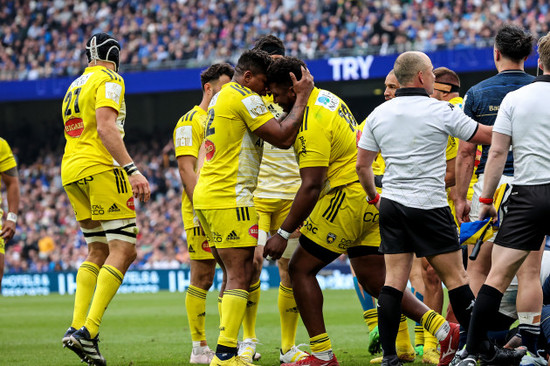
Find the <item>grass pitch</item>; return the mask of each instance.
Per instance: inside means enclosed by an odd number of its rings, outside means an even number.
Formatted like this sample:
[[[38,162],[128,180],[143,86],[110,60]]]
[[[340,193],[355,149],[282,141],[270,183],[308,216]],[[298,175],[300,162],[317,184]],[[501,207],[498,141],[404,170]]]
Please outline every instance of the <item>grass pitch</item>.
[[[100,350],[105,357],[109,366],[127,366],[188,365],[191,348],[191,342],[185,310],[185,294],[161,292],[156,294],[117,294],[104,317],[100,335]],[[61,339],[72,319],[73,296],[50,295],[33,297],[0,297],[0,365],[21,366],[58,366],[81,365],[76,355],[69,350],[62,348]],[[342,365],[368,365],[372,356],[367,352],[368,330],[362,318],[362,310],[354,290],[330,290],[324,292],[325,301],[324,306],[325,321],[335,354]],[[277,289],[261,292],[256,331],[261,343],[256,350],[262,354],[262,359],[256,364],[265,365],[279,365],[280,330],[277,303]],[[208,344],[214,349],[218,334],[217,293],[211,291],[207,297],[207,308],[206,327]],[[298,327],[296,343],[308,343],[308,336],[301,322]],[[421,357],[417,358],[417,364],[421,365]]]

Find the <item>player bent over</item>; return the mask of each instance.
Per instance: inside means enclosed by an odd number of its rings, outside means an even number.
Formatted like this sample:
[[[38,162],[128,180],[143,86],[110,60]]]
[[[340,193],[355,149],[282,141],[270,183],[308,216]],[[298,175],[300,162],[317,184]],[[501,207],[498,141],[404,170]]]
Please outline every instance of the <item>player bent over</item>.
[[[194,212],[192,204],[193,194],[197,181],[200,168],[204,160],[204,149],[203,144],[208,106],[213,96],[219,92],[222,86],[230,81],[234,73],[233,67],[226,63],[213,65],[201,73],[201,80],[203,95],[201,102],[181,117],[174,130],[173,138],[178,167],[184,190],[182,197],[182,218],[187,237],[188,249],[190,257],[190,283],[186,295],[185,304],[193,346],[190,358],[190,364],[210,364],[214,354],[207,344],[205,330],[206,295],[213,282],[216,264],[204,232],[200,226],[199,220]]]
[[[289,269],[297,305],[310,337],[310,346],[313,354],[303,360],[283,365],[333,366],[339,364],[332,350],[331,342],[325,328],[322,310],[323,297],[316,276],[319,271],[343,253],[347,252],[356,274],[363,288],[377,298],[384,281],[385,274],[384,259],[378,252],[379,239],[378,226],[378,213],[374,205],[366,201],[366,195],[358,181],[354,166],[357,158],[357,122],[344,102],[331,92],[315,88],[307,103],[301,128],[294,145],[294,149],[297,156],[302,182],[288,215],[275,236],[269,239],[263,253],[277,259],[283,253],[291,233],[304,221],[299,246],[290,260]],[[290,71],[300,77],[299,71],[304,62],[294,58],[284,58],[274,61],[268,72],[268,84],[276,102],[286,111],[293,107],[297,100],[288,77]],[[448,346],[455,335],[458,339],[458,325],[450,326],[443,317],[428,308],[408,292],[403,301],[403,313],[414,320],[419,320],[442,341],[442,349]]]
[[[136,238],[138,231],[134,203],[134,197],[143,202],[149,201],[150,191],[147,180],[136,167],[126,149],[123,140],[126,111],[124,96],[125,87],[123,79],[118,73],[120,46],[116,39],[105,33],[96,33],[86,42],[86,55],[89,63],[82,75],[71,84],[64,97],[62,110],[66,142],[61,169],[62,181],[88,246],[88,256],[78,270],[72,323],[62,339],[63,345],[75,352],[81,359],[91,365],[103,366],[107,363],[98,348],[98,334],[103,314],[122,282],[126,271],[136,257]]]
[[[277,147],[289,148],[294,141],[299,128],[306,102],[314,85],[310,74],[292,84],[298,95],[296,106],[280,124],[268,110],[259,94],[265,94],[266,72],[272,58],[263,51],[251,50],[243,53],[239,59],[232,82],[224,85],[221,90],[212,100],[209,107],[205,141],[206,157],[193,197],[193,204],[209,242],[215,246],[212,250],[227,279],[226,286],[222,295],[220,332],[216,353],[210,365],[251,365],[237,354],[237,337],[246,310],[252,275],[254,250],[257,244],[258,219],[254,207],[252,193],[256,186],[262,148],[264,139]]]

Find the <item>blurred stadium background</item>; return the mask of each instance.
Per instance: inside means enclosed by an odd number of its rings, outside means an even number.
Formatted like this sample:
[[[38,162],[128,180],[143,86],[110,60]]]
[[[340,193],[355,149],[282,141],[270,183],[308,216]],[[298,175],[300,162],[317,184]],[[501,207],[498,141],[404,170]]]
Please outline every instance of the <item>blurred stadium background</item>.
[[[549,3],[544,0],[483,1],[479,0],[436,1],[262,0],[253,2],[224,0],[110,0],[101,2],[73,0],[0,0],[0,135],[9,142],[18,159],[22,195],[17,234],[7,245],[5,275],[2,291],[4,295],[70,293],[74,292],[74,273],[87,254],[85,244],[60,181],[59,166],[64,142],[61,115],[61,100],[69,84],[85,67],[83,47],[89,35],[98,31],[110,32],[122,42],[121,72],[126,83],[128,113],[125,140],[137,164],[152,184],[153,200],[137,210],[140,229],[138,258],[131,269],[144,271],[132,272],[126,277],[122,292],[154,292],[160,289],[183,291],[188,281],[187,267],[189,259],[180,212],[181,185],[173,155],[171,135],[178,118],[201,100],[199,73],[205,66],[222,61],[235,62],[241,52],[250,47],[258,36],[271,33],[284,40],[289,54],[306,60],[318,86],[332,91],[344,99],[358,120],[363,120],[373,108],[383,101],[383,81],[399,52],[419,49],[429,54],[435,67],[445,66],[458,72],[462,81],[461,96],[472,85],[496,73],[492,57],[493,38],[500,24],[511,22],[524,27],[537,37],[548,32],[550,23]],[[323,273],[326,288],[351,288],[347,266],[337,264]],[[263,278],[264,286],[278,285],[278,271],[267,265]],[[536,58],[532,55],[526,64],[528,72],[535,74]]]

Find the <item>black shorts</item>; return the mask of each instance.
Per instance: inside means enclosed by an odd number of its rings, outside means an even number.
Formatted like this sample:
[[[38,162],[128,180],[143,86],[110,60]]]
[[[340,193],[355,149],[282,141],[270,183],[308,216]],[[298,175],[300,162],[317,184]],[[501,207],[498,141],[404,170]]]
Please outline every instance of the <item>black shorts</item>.
[[[380,224],[381,244],[380,249],[384,254],[415,253],[417,257],[427,257],[459,250],[460,248],[456,226],[450,208],[446,207],[433,209],[426,209],[410,208],[388,199],[382,197],[380,208]]]
[[[550,235],[550,184],[542,185],[514,185],[508,201],[507,211],[500,226],[500,228],[494,242],[497,245],[514,249],[534,251],[540,249],[544,239],[545,235]]]

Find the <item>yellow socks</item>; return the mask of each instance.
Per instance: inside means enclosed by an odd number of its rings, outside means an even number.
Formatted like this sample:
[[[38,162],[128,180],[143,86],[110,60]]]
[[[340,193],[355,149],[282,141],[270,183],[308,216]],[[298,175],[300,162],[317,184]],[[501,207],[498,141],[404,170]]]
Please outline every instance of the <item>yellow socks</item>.
[[[93,296],[97,281],[99,271],[99,267],[97,264],[86,261],[81,264],[76,277],[76,287],[74,307],[72,324],[71,325],[73,328],[78,329],[84,325],[90,304]]]
[[[412,349],[414,349],[411,342],[409,333],[408,326],[407,318],[402,313],[400,320],[399,328],[396,340],[396,349],[400,350],[403,352],[409,351]]]
[[[374,328],[378,325],[378,319],[377,310],[375,307],[374,309],[370,309],[366,311],[364,311],[363,316],[364,320],[369,328],[369,332],[372,332]]]
[[[249,288],[247,305],[246,306],[246,310],[243,321],[243,339],[256,339],[255,329],[258,306],[260,298],[260,282],[258,279],[258,282],[254,284]]]
[[[220,334],[218,340],[218,345],[233,348],[237,348],[237,343],[238,333],[246,311],[247,307],[248,292],[241,289],[234,289],[232,290],[225,290],[223,295],[221,307],[222,307],[222,314],[225,314],[222,319],[222,323],[220,325]]]
[[[188,288],[186,296],[185,303],[192,341],[201,341],[206,340],[205,333],[205,312],[207,291],[191,285]]]
[[[310,338],[310,348],[314,356],[318,358],[323,360],[328,361],[333,358],[331,342],[329,338],[327,333],[323,333]]]
[[[99,272],[97,280],[97,286],[86,321],[84,325],[88,330],[93,339],[98,333],[102,318],[107,307],[123,281],[124,275],[115,267],[108,265],[104,265]]]
[[[424,345],[424,333],[425,329],[423,328],[422,324],[418,323],[415,326],[415,346]]]
[[[450,328],[448,324],[445,319],[439,314],[433,310],[430,310],[424,314],[421,319],[422,324],[427,331],[434,336],[439,340],[445,339],[449,332]]]
[[[436,337],[435,337],[426,330],[424,330],[424,351],[428,350],[429,349],[437,349],[438,343],[438,341]]]
[[[299,316],[296,302],[294,297],[292,288],[284,287],[281,282],[279,287],[278,300],[278,306],[280,315],[281,333],[281,350],[284,355],[291,347],[295,345],[295,339]]]

